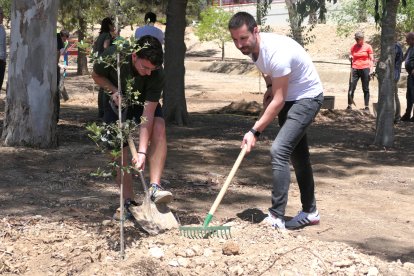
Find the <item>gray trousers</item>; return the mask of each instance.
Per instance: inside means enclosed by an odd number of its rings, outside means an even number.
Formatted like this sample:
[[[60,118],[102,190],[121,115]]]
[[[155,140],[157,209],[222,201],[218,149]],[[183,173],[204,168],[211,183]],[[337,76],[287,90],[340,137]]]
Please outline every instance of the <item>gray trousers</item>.
[[[304,212],[314,212],[316,209],[316,204],[314,192],[314,182],[306,133],[308,128],[319,111],[323,101],[322,93],[314,98],[303,99],[292,102],[286,102],[278,117],[281,128],[272,144],[271,151],[271,160],[273,181],[272,200],[272,207],[268,210],[277,217],[283,218],[284,216],[288,198],[288,193],[290,182],[290,172],[289,161],[290,159],[294,168],[301,195],[302,208]]]

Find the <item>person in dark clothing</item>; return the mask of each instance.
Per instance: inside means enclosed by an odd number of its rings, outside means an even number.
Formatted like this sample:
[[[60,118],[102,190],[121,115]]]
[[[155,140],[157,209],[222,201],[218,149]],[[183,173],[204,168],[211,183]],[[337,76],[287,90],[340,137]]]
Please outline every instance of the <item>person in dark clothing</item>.
[[[400,78],[401,69],[403,58],[403,53],[401,45],[397,42],[395,44],[395,56],[394,71],[394,75],[395,95],[395,112],[394,123],[396,123],[400,120],[401,116],[400,114],[401,110],[401,107],[398,95],[398,85],[397,85]]]
[[[59,63],[61,55],[63,55],[65,51],[65,43],[69,37],[69,32],[65,30],[61,30],[57,35],[57,86],[56,90],[57,94],[55,99],[56,101],[56,105],[57,121],[59,120],[60,106],[60,97],[59,86],[61,74]]]
[[[3,16],[4,18],[3,11],[3,10],[0,6],[0,90],[1,90],[3,83],[6,67],[7,52],[6,49],[7,48],[6,41],[6,35],[5,28],[3,24]]]
[[[406,93],[407,105],[405,114],[401,117],[401,121],[409,121],[414,122],[414,116],[412,117],[411,118],[411,113],[413,108],[414,100],[414,32],[409,32],[406,36],[406,41],[409,46],[404,56],[405,64],[405,68],[408,74],[407,79],[407,91]]]
[[[114,39],[112,34],[114,33],[115,29],[112,19],[107,17],[102,20],[101,24],[101,28],[98,36],[93,46],[93,52],[100,56],[101,56],[105,49],[109,47],[112,43]],[[107,95],[101,86],[98,93],[98,117],[103,118],[105,107],[108,103],[110,98],[109,95]]]

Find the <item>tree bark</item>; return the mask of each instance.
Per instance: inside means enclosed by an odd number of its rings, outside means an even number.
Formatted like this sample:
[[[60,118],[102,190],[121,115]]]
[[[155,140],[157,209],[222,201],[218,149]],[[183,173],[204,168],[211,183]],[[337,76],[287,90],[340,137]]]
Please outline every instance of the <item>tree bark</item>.
[[[18,0],[12,1],[10,57],[8,73],[8,83],[5,112],[4,127],[2,137],[6,146],[28,146],[44,148],[57,146],[56,128],[57,124],[57,63],[56,26],[58,1],[47,1]]]
[[[186,12],[187,0],[169,0],[166,14],[167,16],[167,22],[165,38],[165,66],[166,80],[163,97],[163,108],[164,116],[167,122],[175,123],[181,126],[188,124],[188,115],[185,96],[185,80],[184,82],[185,70],[184,62],[186,47],[184,40],[186,22],[185,18]]]
[[[367,22],[367,0],[359,0],[358,3],[358,17],[357,22],[360,23]]]
[[[300,16],[296,10],[296,1],[294,0],[285,0],[286,5],[288,10],[289,22],[291,28],[293,39],[301,45],[304,46],[304,44],[302,30],[301,24],[302,24]]]
[[[79,26],[78,35],[78,40],[79,42],[84,40],[86,36],[87,30],[87,23],[83,10],[84,10],[83,3],[84,0],[80,0],[79,2],[78,17]],[[87,55],[88,54],[83,51],[78,51],[77,64],[77,75],[85,75],[89,74],[87,60]]]
[[[381,22],[381,50],[379,62],[377,66],[377,70],[379,86],[377,114],[375,139],[374,144],[387,147],[393,146],[394,140],[394,116],[395,112],[394,99],[394,95],[396,87],[394,83],[395,42],[394,37],[396,26],[396,16],[399,0],[388,0],[384,8],[387,12],[383,14]]]
[[[225,41],[224,40],[222,41],[221,42],[222,55],[221,60],[224,61],[225,57]]]

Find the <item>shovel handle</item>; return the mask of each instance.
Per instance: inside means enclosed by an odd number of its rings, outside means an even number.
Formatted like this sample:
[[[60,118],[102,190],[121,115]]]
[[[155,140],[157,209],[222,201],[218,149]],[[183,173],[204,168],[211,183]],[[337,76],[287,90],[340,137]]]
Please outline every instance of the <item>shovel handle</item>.
[[[224,184],[219,193],[210,210],[208,214],[212,216],[216,210],[228,188],[228,187],[234,176],[246,153],[247,149],[247,148],[246,144],[242,149],[231,170]]]
[[[138,155],[135,144],[131,136],[129,136],[127,140],[128,141],[128,145],[130,149],[132,155],[134,159],[137,159]],[[142,170],[139,170],[134,167],[134,169],[138,172],[140,179],[142,185],[145,193],[147,194],[148,190],[148,188],[144,178]]]
[[[128,144],[133,158],[136,159],[137,159],[138,155],[136,148],[136,147],[133,140],[131,136],[128,136]]]

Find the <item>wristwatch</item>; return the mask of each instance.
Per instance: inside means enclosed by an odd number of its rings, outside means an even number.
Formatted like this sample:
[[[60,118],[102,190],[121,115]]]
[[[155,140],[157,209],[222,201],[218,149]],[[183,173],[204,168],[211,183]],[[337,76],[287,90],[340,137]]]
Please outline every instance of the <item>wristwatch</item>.
[[[261,133],[253,128],[249,130],[251,131],[249,132],[253,133],[253,134],[257,139],[259,137]]]

